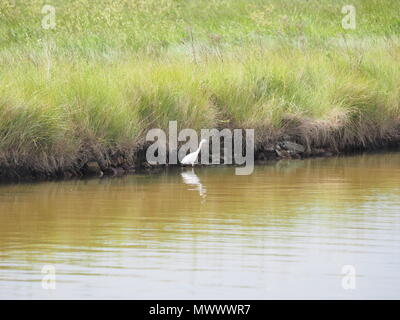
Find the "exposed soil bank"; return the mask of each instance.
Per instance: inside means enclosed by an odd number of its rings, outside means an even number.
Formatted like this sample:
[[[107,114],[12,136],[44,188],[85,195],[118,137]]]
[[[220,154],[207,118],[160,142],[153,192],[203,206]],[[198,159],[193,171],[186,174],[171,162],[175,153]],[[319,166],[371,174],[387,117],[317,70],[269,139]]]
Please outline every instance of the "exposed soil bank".
[[[81,159],[73,166],[68,168],[60,168],[59,170],[52,172],[41,171],[22,166],[10,166],[0,165],[0,182],[24,182],[93,177],[114,177],[141,172],[148,172],[161,169],[169,165],[150,165],[146,160],[146,149],[148,148],[143,146],[137,150],[128,154],[123,152],[110,152],[106,158],[96,158],[96,157]],[[277,142],[257,146],[254,155],[255,163],[262,163],[268,161],[275,161],[285,159],[299,160],[307,158],[318,157],[329,157],[339,155],[346,155],[365,152],[392,150],[396,150],[400,149],[400,139],[375,142],[367,145],[362,145],[357,147],[336,149],[329,147],[307,147],[300,143],[294,141],[288,137],[277,139]],[[220,165],[224,165],[223,155],[221,156]],[[212,155],[210,153],[210,164]]]

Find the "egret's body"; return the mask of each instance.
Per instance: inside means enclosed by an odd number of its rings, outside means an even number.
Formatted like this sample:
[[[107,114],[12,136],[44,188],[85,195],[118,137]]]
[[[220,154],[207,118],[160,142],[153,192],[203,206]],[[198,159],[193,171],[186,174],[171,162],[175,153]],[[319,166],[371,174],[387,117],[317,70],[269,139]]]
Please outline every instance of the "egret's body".
[[[187,155],[181,160],[181,164],[186,165],[190,165],[194,166],[194,162],[195,163],[197,159],[203,143],[207,142],[207,140],[203,139],[200,143],[198,149],[194,152],[191,153]]]

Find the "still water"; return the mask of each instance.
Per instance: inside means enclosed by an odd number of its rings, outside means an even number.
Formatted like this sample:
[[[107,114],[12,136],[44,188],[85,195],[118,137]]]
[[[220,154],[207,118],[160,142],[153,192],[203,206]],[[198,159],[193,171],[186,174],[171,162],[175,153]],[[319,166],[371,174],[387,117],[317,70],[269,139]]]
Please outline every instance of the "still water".
[[[400,298],[400,152],[373,155],[277,162],[256,167],[251,176],[235,176],[233,167],[221,167],[186,169],[177,168],[163,173],[90,180],[7,185],[0,186],[0,298],[55,299],[61,298],[198,299],[340,298],[348,299],[371,298]],[[55,269],[56,289],[45,290],[41,285],[48,266]]]

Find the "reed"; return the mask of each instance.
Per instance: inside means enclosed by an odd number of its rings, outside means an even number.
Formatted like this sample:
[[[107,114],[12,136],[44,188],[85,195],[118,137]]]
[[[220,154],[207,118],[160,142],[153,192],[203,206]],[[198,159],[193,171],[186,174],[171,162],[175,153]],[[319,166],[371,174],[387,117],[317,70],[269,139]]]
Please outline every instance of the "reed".
[[[187,1],[94,1],[82,0],[45,2],[56,7],[56,29],[44,30],[40,26],[42,1],[32,0],[29,4],[16,0],[13,7],[2,0],[0,10],[0,171],[25,169],[49,174],[79,167],[88,160],[106,161],[110,154],[119,153],[128,158],[134,158],[148,129],[156,127],[167,128],[169,120],[177,120],[180,127],[197,129],[217,127],[256,128],[257,145],[267,144],[285,135],[310,146],[327,146],[336,150],[373,146],[398,139],[400,131],[400,49],[398,16],[400,5],[396,0],[391,1],[359,0],[352,1],[357,9],[357,28],[346,32],[341,26],[343,1],[291,1],[287,0]]]

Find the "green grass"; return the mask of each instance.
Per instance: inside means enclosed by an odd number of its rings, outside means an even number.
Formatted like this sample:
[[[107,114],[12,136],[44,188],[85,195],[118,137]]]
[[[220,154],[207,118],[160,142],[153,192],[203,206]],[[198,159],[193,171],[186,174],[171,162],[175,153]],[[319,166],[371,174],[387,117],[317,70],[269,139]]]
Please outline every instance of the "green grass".
[[[338,149],[374,145],[399,138],[400,110],[400,3],[396,0],[351,0],[357,11],[357,26],[355,30],[344,30],[341,26],[341,7],[349,1],[263,0],[164,0],[36,1],[15,1],[15,6],[8,5],[11,0],[0,0],[0,167],[4,169],[22,167],[42,172],[53,172],[78,166],[90,159],[102,161],[117,152],[133,158],[148,129],[155,127],[167,128],[169,120],[177,120],[180,128],[187,127],[197,129],[218,127],[255,128],[257,144],[265,144],[287,134],[301,142],[315,146],[327,146]],[[51,31],[41,28],[41,8],[45,3],[56,7],[56,28]]]

